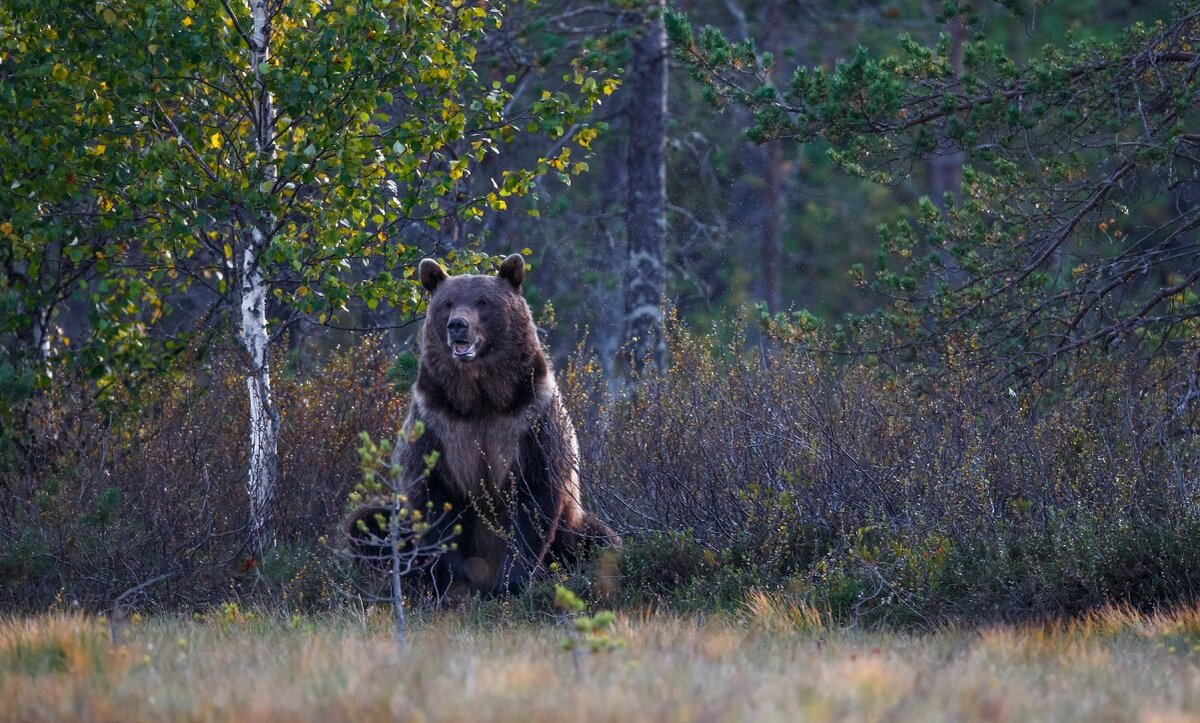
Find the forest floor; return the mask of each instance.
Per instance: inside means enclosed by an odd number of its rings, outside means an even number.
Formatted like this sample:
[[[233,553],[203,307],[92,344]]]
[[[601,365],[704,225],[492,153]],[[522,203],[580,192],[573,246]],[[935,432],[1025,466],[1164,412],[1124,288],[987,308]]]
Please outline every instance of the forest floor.
[[[872,632],[798,623],[804,616],[764,599],[737,615],[685,618],[663,615],[619,616],[612,633],[620,646],[603,652],[571,653],[561,645],[572,629],[548,616],[545,624],[484,622],[447,612],[413,620],[407,651],[398,655],[384,611],[312,617],[247,614],[231,606],[189,619],[164,616],[134,617],[117,628],[118,645],[105,618],[56,613],[0,619],[0,719],[25,721],[292,720],[732,721],[1133,720],[1162,721],[1200,720],[1200,611],[1147,615],[1112,609],[1069,623],[1020,627],[950,628],[932,632]]]

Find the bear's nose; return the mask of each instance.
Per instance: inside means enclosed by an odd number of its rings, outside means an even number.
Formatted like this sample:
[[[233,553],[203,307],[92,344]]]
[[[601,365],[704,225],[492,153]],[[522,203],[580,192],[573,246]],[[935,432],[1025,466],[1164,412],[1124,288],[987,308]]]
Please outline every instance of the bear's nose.
[[[464,333],[468,330],[469,326],[466,320],[460,317],[454,317],[449,320],[447,327],[448,331],[454,333]]]

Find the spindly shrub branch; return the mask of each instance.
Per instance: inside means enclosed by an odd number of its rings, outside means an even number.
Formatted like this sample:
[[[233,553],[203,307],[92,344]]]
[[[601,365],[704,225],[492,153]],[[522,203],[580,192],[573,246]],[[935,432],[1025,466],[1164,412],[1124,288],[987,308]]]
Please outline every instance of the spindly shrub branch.
[[[369,602],[390,602],[394,613],[396,645],[400,651],[407,646],[407,626],[404,605],[404,580],[432,564],[437,556],[454,548],[453,538],[461,532],[461,526],[452,523],[453,508],[447,503],[440,509],[434,509],[431,501],[422,506],[412,504],[409,498],[408,479],[403,468],[392,462],[392,446],[386,439],[375,443],[367,432],[361,432],[359,452],[364,477],[349,498],[354,505],[369,503],[352,514],[353,526],[348,532],[348,545],[338,553],[345,558],[367,566],[385,577],[388,583],[385,592],[367,593]],[[428,474],[437,461],[436,455],[431,455],[422,474]],[[423,433],[423,426],[418,422],[413,432],[414,438]]]

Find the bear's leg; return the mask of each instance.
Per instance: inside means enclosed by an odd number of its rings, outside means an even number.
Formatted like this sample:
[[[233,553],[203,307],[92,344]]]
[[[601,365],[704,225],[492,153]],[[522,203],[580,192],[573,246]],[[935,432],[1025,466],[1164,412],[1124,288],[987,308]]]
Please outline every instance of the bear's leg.
[[[387,505],[364,505],[350,514],[344,527],[344,531],[352,558],[381,574],[389,573],[393,562],[390,541],[389,519],[391,511]],[[427,568],[444,553],[432,546],[414,550],[411,543],[405,543],[400,550],[402,568],[409,568],[405,575],[416,575]],[[407,523],[400,523],[400,537],[403,541],[411,530]],[[437,530],[423,536],[427,540],[436,539]]]
[[[468,562],[476,555],[478,531],[481,524],[477,513],[469,502],[451,495],[431,478],[430,495],[434,510],[440,510],[449,502],[450,510],[443,514],[433,513],[435,532],[426,534],[436,534],[438,539],[446,539],[448,549],[440,553],[430,569],[430,580],[439,605],[460,598],[472,589]]]
[[[535,565],[531,556],[524,551],[525,544],[521,540],[514,523],[508,519],[509,515],[505,510],[483,515],[472,508],[474,523],[466,542],[461,572],[471,590],[490,596],[507,594],[521,590],[529,580]]]
[[[380,504],[364,505],[350,514],[344,527],[352,556],[382,574],[390,571],[392,563],[389,525],[391,512],[388,506]],[[410,543],[401,549],[401,555],[407,558],[401,562],[411,570],[406,575],[420,579],[425,577],[422,573],[430,569],[445,553],[437,549],[434,542],[450,538],[456,515],[448,515],[440,517],[435,516],[430,530],[421,536],[426,548],[414,550]],[[410,509],[425,512],[429,504],[434,509],[441,509],[444,501],[437,490],[432,490],[422,481],[415,481],[409,486],[408,503]],[[402,522],[400,526],[401,540],[412,530],[408,522]]]
[[[450,515],[446,522],[448,532],[456,526],[460,528],[459,533],[447,538],[443,533],[436,539],[448,539],[448,549],[438,552],[429,564],[414,573],[414,586],[417,593],[430,597],[435,606],[440,607],[462,598],[472,590],[469,561],[476,555],[475,531],[479,522],[470,507],[464,507],[460,513]]]
[[[430,567],[428,571],[427,583],[433,593],[435,605],[441,607],[449,601],[458,597],[464,592],[464,585],[462,572],[463,558],[462,552],[456,548],[443,553]]]
[[[506,552],[502,568],[503,572],[493,592],[504,594],[520,591],[527,585],[536,570],[545,563],[560,528],[561,508],[555,504],[554,495],[547,489],[540,490],[526,486],[524,495],[519,495],[514,511],[514,520],[511,526],[510,544],[506,545]]]
[[[343,529],[352,555],[372,569],[384,572],[389,568],[390,550],[387,543],[389,535],[388,524],[389,509],[382,505],[366,505],[352,512],[345,522]]]

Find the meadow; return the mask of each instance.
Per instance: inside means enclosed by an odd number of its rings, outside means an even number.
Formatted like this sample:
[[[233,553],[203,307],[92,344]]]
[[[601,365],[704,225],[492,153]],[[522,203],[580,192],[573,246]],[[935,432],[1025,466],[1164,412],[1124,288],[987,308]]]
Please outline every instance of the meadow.
[[[113,630],[105,618],[62,612],[0,620],[0,719],[122,721],[187,720],[445,720],[597,721],[856,720],[878,721],[1113,720],[1176,721],[1200,719],[1200,608],[1150,614],[1112,607],[1065,622],[1021,626],[951,627],[925,632],[873,631],[831,626],[811,609],[794,607],[766,595],[752,594],[741,609],[731,614],[692,617],[647,613],[618,615],[612,634],[618,645],[602,652],[566,651],[562,644],[572,633],[564,618],[548,615],[541,620],[508,618],[502,608],[483,617],[462,611],[417,615],[406,650],[395,648],[389,619],[379,610],[343,611],[315,617],[246,612],[230,604],[193,617],[133,616]]]

